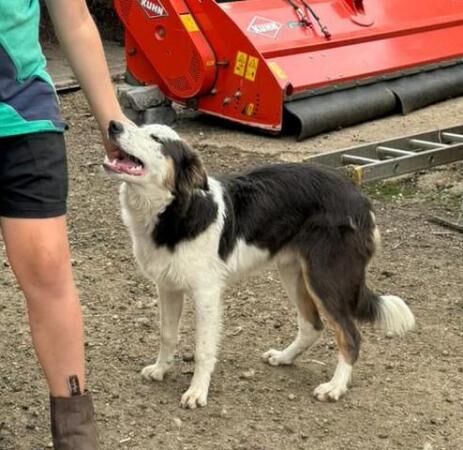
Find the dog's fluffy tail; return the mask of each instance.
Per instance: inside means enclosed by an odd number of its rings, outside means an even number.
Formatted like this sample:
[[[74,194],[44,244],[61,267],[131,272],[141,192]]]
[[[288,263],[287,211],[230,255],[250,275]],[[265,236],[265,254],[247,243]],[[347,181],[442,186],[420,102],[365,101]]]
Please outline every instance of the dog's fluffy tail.
[[[402,335],[411,329],[415,326],[415,317],[405,302],[400,297],[392,295],[388,295],[379,297],[379,311],[378,324],[386,331],[398,335]]]
[[[360,296],[354,315],[358,320],[374,323],[378,325],[387,332],[397,335],[402,335],[413,328],[415,324],[415,317],[405,302],[399,297],[391,295],[379,296],[374,293],[365,286]]]

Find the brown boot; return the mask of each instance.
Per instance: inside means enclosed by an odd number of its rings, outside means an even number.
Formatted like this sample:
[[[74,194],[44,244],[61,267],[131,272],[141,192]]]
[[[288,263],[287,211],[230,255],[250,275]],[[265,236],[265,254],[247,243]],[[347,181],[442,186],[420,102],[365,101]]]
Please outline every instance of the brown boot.
[[[89,393],[85,394],[66,398],[64,397],[50,397],[51,428],[54,448],[56,450],[95,450],[98,448],[96,428],[93,405],[91,397]]]

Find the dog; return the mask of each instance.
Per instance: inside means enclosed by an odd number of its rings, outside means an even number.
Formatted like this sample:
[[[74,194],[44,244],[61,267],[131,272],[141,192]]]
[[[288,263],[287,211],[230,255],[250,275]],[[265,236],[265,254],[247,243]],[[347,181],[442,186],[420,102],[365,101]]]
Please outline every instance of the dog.
[[[156,363],[143,368],[142,377],[161,381],[173,363],[184,296],[189,295],[194,302],[196,332],[195,339],[195,368],[190,387],[181,398],[181,407],[192,408],[207,405],[209,385],[216,361],[221,328],[221,294],[227,285],[269,262],[275,262],[288,297],[296,307],[298,330],[294,341],[284,350],[270,349],[261,356],[271,366],[288,365],[317,341],[324,326],[320,316],[334,329],[338,350],[338,362],[332,380],[315,387],[314,396],[321,401],[336,401],[347,391],[353,366],[359,355],[360,337],[356,322],[368,322],[380,325],[388,332],[400,335],[414,327],[414,315],[404,301],[396,296],[378,296],[366,286],[366,269],[379,244],[379,234],[370,202],[350,180],[336,170],[310,164],[298,163],[268,165],[222,179],[209,177],[198,154],[172,128],[161,125],[141,126],[111,121],[108,130],[109,139],[119,150],[121,156],[111,161],[106,158],[103,165],[107,173],[121,182],[120,195],[122,218],[132,239],[134,255],[143,274],[157,284],[160,310],[160,348]]]

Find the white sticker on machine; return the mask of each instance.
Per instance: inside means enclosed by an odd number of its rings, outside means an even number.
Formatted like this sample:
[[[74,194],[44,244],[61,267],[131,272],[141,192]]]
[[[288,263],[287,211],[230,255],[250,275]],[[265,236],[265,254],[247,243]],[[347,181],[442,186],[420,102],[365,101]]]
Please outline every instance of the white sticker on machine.
[[[145,12],[150,19],[159,17],[168,16],[167,12],[160,0],[138,0],[138,2]]]
[[[255,16],[252,20],[247,29],[247,31],[256,34],[267,37],[272,39],[276,38],[282,26],[282,24],[270,19],[264,18],[259,16]]]

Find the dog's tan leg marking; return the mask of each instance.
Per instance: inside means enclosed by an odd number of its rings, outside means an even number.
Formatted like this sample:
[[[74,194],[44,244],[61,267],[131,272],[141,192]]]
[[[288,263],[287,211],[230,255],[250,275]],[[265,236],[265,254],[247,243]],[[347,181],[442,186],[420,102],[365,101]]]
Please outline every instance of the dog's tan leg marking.
[[[346,333],[346,327],[352,330],[354,334],[358,333],[354,324],[348,316],[344,318],[346,323],[342,325],[327,310],[322,301],[314,292],[311,286],[307,272],[307,270],[304,270],[304,279],[306,287],[318,309],[326,319],[329,325],[334,331],[339,352],[338,357],[338,363],[333,376],[331,380],[318,386],[314,391],[314,396],[321,401],[336,401],[346,393],[351,379],[352,370],[352,366],[356,358],[355,349],[353,349]]]
[[[297,261],[292,264],[280,265],[279,268],[281,280],[291,301],[297,308],[298,333],[294,341],[285,349],[281,351],[271,349],[262,355],[263,360],[274,366],[292,364],[297,357],[313,345],[320,335],[323,327],[317,308],[312,297],[308,291],[305,284],[301,268]]]
[[[301,269],[298,279],[297,289],[298,289],[297,303],[298,309],[302,317],[304,317],[307,321],[311,323],[316,330],[320,330],[324,327],[320,317],[319,311],[314,299],[308,290],[305,282],[303,274]]]
[[[160,318],[160,349],[156,363],[145,367],[142,371],[142,376],[146,379],[159,381],[163,380],[165,373],[169,370],[173,363],[176,345],[178,340],[178,332],[181,314],[183,307],[184,294],[181,292],[176,292],[167,290],[158,285]]]

